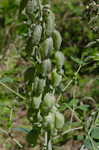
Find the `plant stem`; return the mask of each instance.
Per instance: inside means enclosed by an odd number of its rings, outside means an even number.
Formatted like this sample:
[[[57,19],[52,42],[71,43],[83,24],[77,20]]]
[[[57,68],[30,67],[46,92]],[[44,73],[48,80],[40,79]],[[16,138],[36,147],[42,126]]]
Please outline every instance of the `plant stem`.
[[[12,89],[2,82],[0,80],[0,84],[11,92],[19,97],[24,100],[25,100],[27,99]]]

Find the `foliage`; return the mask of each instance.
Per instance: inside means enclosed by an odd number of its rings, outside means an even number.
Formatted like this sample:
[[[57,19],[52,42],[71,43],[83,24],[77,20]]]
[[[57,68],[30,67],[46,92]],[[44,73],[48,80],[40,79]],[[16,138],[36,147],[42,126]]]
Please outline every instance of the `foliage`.
[[[63,40],[62,45],[63,51],[67,59],[66,65],[65,66],[67,70],[67,75],[71,76],[73,68],[74,69],[77,69],[77,65],[75,65],[75,61],[72,60],[71,56],[75,58],[84,59],[86,60],[86,56],[87,58],[88,56],[87,61],[88,65],[81,70],[82,73],[97,73],[98,65],[98,61],[96,61],[96,58],[98,54],[98,49],[99,41],[95,42],[98,37],[99,33],[98,26],[98,13],[99,9],[98,5],[96,6],[95,2],[90,3],[90,1],[82,0],[83,1],[78,0],[74,1],[72,0],[68,0],[70,1],[63,1],[65,2],[59,1],[53,5],[54,12],[57,14],[57,21],[58,27],[60,31],[62,34]],[[89,59],[88,55],[89,56],[91,57]],[[92,45],[90,44],[93,43]]]

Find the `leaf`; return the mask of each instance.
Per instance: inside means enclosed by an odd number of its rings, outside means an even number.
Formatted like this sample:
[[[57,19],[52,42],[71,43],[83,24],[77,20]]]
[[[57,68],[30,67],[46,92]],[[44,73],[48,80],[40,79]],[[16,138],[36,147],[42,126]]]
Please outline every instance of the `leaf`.
[[[37,145],[37,141],[40,133],[40,128],[38,127],[34,127],[28,134],[26,138],[28,143],[33,147],[35,147]]]
[[[84,142],[84,144],[86,147],[87,148],[91,150],[92,150],[92,144],[90,140],[90,139],[87,138]]]
[[[8,77],[3,77],[5,78],[0,78],[0,82],[6,83],[4,82],[12,83],[14,80],[12,78]]]
[[[95,139],[98,139],[99,141],[99,127],[95,127],[95,129],[94,127],[91,133],[91,137]]]
[[[29,133],[30,131],[30,129],[19,127],[15,128],[12,128],[12,130],[21,131],[22,132]]]
[[[78,64],[84,64],[84,62],[78,58],[76,58],[72,56],[71,55],[71,59]]]
[[[81,105],[76,108],[79,109],[83,111],[87,111],[89,107],[89,105]]]
[[[69,104],[69,106],[70,106],[73,107],[71,106],[77,107],[77,105],[79,101],[78,99],[72,99]]]

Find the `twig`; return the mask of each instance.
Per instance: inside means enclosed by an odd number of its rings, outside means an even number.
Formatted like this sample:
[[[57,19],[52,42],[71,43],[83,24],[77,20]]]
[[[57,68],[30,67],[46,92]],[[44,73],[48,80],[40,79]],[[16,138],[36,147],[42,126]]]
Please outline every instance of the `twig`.
[[[17,92],[12,89],[2,82],[0,80],[0,84],[4,87],[6,88],[14,94],[21,98],[21,99],[26,100],[26,98],[21,95]]]
[[[54,139],[57,139],[66,134],[70,132],[74,132],[72,131],[83,129],[82,125],[81,127],[73,128],[63,132],[62,134],[61,132],[61,135],[55,137]]]
[[[19,142],[17,139],[16,139],[10,134],[5,130],[1,128],[0,127],[0,131],[5,134],[9,137],[11,138],[9,139],[12,139],[20,148],[24,148],[23,147]]]

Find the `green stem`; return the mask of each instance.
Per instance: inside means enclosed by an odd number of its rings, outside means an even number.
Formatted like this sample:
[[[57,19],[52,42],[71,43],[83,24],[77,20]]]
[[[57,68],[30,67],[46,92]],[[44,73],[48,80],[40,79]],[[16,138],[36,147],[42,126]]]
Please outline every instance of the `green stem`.
[[[25,100],[27,99],[12,89],[2,82],[0,80],[0,84],[11,92],[17,96],[24,100]]]

